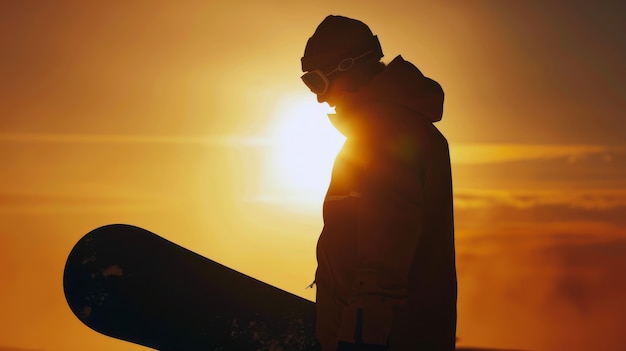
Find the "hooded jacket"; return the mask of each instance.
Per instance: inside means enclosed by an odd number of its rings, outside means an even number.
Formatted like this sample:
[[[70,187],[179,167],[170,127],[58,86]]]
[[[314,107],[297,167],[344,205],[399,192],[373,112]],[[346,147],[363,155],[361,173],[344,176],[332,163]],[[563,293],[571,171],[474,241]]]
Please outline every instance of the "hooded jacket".
[[[456,326],[456,307],[457,289],[455,257],[451,171],[447,141],[433,124],[442,118],[444,94],[439,84],[423,75],[418,68],[398,56],[365,86],[336,108],[336,114],[329,116],[333,124],[347,139],[336,159],[323,207],[324,227],[318,241],[317,252],[318,266],[316,274],[318,309],[318,333],[324,349],[334,349],[333,342],[360,343],[389,346],[389,350],[454,350]]]

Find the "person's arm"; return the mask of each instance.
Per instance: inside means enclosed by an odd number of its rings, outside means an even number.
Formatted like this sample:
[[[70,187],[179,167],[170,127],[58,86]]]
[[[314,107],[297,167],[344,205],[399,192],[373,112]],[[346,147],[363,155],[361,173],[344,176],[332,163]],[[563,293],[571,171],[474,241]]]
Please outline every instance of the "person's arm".
[[[356,278],[347,307],[343,312],[339,335],[339,340],[343,346],[340,350],[350,350],[349,344],[386,345],[390,333],[394,310],[402,306],[407,296],[408,275],[416,248],[421,234],[423,198],[423,181],[425,165],[424,157],[427,153],[424,145],[419,145],[415,138],[399,134],[386,142],[368,147],[368,164],[361,190],[358,213],[358,257]]]

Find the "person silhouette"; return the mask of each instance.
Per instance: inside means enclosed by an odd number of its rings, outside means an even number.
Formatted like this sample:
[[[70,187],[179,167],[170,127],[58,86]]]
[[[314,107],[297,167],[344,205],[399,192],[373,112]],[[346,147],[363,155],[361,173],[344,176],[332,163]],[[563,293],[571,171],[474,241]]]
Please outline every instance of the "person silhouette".
[[[321,102],[335,107],[335,114],[329,114],[330,122],[347,138],[335,160],[327,193],[323,205],[324,226],[317,243],[316,255],[318,264],[315,275],[316,293],[316,333],[323,351],[368,350],[455,350],[457,283],[455,256],[451,168],[447,140],[433,124],[442,118],[444,93],[438,82],[424,76],[418,68],[398,55],[388,64],[382,63],[383,52],[377,36],[361,21],[331,14],[321,22],[307,42],[301,62],[304,74],[300,77]]]

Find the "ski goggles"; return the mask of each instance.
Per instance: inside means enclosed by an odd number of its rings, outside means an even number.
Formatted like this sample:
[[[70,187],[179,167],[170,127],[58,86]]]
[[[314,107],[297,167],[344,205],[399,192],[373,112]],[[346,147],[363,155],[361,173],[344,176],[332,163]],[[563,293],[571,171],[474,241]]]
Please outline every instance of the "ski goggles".
[[[374,51],[370,50],[356,57],[343,59],[334,70],[333,70],[325,74],[322,70],[318,69],[304,73],[301,77],[305,85],[314,93],[318,95],[322,95],[326,93],[330,85],[329,77],[333,74],[346,71],[352,68],[356,61],[372,53]]]

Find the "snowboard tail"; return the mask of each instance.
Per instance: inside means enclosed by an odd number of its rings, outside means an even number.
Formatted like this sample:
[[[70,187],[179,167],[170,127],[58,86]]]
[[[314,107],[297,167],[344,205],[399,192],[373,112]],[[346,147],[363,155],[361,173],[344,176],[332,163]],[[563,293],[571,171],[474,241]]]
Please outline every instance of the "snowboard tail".
[[[160,350],[263,350],[308,351],[320,350],[315,335],[315,304],[310,301],[250,277],[188,250],[142,228],[123,224],[114,224],[97,228],[81,238],[71,251],[66,263],[63,280],[66,299],[73,313],[86,325],[97,332],[116,338]]]

